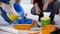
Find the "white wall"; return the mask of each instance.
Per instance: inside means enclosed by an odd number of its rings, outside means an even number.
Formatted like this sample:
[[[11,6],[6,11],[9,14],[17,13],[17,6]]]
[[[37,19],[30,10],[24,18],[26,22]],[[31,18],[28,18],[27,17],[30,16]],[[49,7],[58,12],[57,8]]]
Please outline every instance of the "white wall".
[[[31,2],[31,0],[21,0],[21,3],[24,4],[30,4]]]

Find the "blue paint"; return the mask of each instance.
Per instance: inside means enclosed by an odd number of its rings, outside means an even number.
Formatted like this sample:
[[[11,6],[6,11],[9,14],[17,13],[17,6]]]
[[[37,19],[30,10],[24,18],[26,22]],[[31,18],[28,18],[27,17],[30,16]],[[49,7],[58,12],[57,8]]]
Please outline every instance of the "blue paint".
[[[23,19],[19,19],[14,23],[17,24],[32,24],[32,20],[30,19],[25,19],[21,20]]]

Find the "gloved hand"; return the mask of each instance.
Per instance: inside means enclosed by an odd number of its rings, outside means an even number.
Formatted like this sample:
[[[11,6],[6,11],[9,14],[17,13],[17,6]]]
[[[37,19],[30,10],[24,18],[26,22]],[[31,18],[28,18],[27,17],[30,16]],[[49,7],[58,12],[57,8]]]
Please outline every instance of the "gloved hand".
[[[8,15],[12,15],[14,13],[12,9],[12,6],[9,4],[5,4],[4,9]]]

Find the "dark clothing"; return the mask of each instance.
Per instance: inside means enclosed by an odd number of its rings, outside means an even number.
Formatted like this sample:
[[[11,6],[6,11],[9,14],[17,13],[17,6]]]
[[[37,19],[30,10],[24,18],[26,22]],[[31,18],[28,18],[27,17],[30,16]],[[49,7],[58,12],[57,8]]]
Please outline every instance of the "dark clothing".
[[[56,12],[56,14],[59,14],[60,2],[58,1],[57,0],[54,4],[55,8],[54,8]]]
[[[50,20],[53,20],[56,12],[55,13],[54,6],[51,6],[54,4],[50,4],[48,7],[48,9],[44,12],[49,12],[47,11],[51,12],[50,16],[48,16],[52,19]],[[39,16],[39,19],[38,19],[40,22],[40,18],[44,16],[43,12],[45,11],[42,10],[43,6],[44,5],[40,4],[39,7],[41,10],[40,14],[37,16]],[[37,15],[36,13],[35,11],[35,15]],[[32,12],[31,11],[31,13],[32,13]]]
[[[11,4],[9,2],[11,1],[9,0],[0,0],[0,2],[6,3],[4,4]]]
[[[36,3],[42,3],[42,0],[34,0],[33,4]]]
[[[51,13],[49,17],[52,19],[50,20],[53,20],[56,12],[54,9],[55,7],[52,2],[48,7],[48,9],[44,12],[49,11],[51,11]],[[43,9],[43,5],[41,4],[40,3],[39,7],[41,10],[39,17],[39,19],[44,16],[43,11],[44,13]]]
[[[54,0],[54,2],[48,5],[48,7],[47,10],[45,11],[46,12],[46,11],[50,11],[51,13],[49,17],[50,17],[51,20],[52,22],[54,20],[54,17],[56,12],[54,8],[55,8],[54,4],[53,3],[57,0]],[[42,17],[44,16],[43,12],[44,12],[43,10],[43,5],[41,0],[34,0],[34,3],[38,3],[38,5],[41,10],[40,14],[38,15],[39,17],[38,21],[40,21],[41,18]],[[35,12],[35,15],[37,15],[36,12]],[[31,11],[31,14],[33,11]],[[33,9],[32,9],[33,10]],[[35,11],[35,10],[34,11]]]
[[[33,4],[36,3],[40,4],[44,1],[42,0],[34,0],[33,3]],[[55,2],[57,0],[52,1]]]
[[[60,29],[58,29],[54,31],[49,34],[60,34]]]

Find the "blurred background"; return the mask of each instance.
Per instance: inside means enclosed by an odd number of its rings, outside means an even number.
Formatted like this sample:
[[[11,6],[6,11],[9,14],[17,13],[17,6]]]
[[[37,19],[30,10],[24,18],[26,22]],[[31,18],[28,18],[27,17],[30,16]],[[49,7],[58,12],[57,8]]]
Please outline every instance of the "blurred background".
[[[24,10],[25,14],[27,13],[26,19],[27,18],[32,19],[37,21],[38,20],[38,16],[36,15],[32,15],[31,13],[31,9],[33,6],[33,0],[21,0],[21,3],[20,3]],[[8,24],[0,15],[0,25],[4,24]],[[55,15],[57,16],[55,16],[55,21],[58,21],[59,22],[60,16]],[[44,12],[44,16],[49,16],[50,14],[50,12],[46,13],[48,12]],[[10,0],[13,2],[10,3],[14,2],[14,0]],[[58,1],[57,4],[58,6]],[[60,1],[60,0],[57,0],[59,1]],[[57,18],[58,16],[59,18]]]
[[[21,3],[20,3],[24,10],[25,14],[27,13],[26,19],[27,18],[32,19],[37,21],[38,20],[38,16],[37,15],[33,15],[29,12],[31,12],[31,8],[33,7],[33,0],[21,0]],[[1,16],[0,14],[0,26],[6,26],[8,26],[1,29],[3,29],[9,31],[13,31],[11,30],[13,29],[5,29],[5,28],[12,26],[8,24]],[[54,21],[59,24],[56,25],[60,24],[60,16],[56,15],[54,20],[56,20]],[[50,12],[44,12],[44,16],[49,16],[50,14]],[[13,2],[14,2],[14,0],[10,0]],[[15,30],[12,32],[16,32],[16,30]],[[1,31],[0,31],[1,33],[3,32]],[[59,26],[60,28],[60,25]],[[12,28],[13,27],[11,27],[11,28]],[[8,32],[8,34],[9,34],[9,33]],[[60,1],[60,0],[59,0],[59,1]],[[0,27],[0,28],[1,28],[1,27]]]

